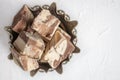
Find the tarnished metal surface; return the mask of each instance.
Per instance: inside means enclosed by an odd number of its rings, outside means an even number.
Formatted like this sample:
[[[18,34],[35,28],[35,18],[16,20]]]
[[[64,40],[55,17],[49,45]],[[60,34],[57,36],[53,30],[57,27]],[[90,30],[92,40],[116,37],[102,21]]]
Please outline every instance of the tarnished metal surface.
[[[30,9],[33,13],[35,16],[43,9],[45,9],[50,10],[51,14],[57,17],[61,22],[60,26],[61,25],[62,25],[61,28],[68,33],[71,37],[72,38],[71,41],[74,45],[75,47],[75,51],[73,51],[79,53],[80,51],[80,49],[76,46],[77,40],[76,33],[77,35],[77,30],[75,28],[76,24],[77,26],[77,21],[70,21],[70,18],[68,14],[67,14],[62,10],[57,10],[56,5],[57,4],[53,3],[49,6],[50,5],[45,5],[41,6],[37,5],[33,7],[30,8]],[[9,41],[10,47],[14,47],[12,44],[14,37],[12,29],[11,31],[11,26],[7,26],[6,28],[5,26],[5,30],[9,33],[10,39],[10,43]],[[45,68],[43,68],[45,67],[34,70],[30,72],[31,76],[33,76],[39,71],[40,72],[44,72],[49,71],[50,72],[54,70],[55,69],[49,68],[46,67],[46,71]],[[68,58],[63,61],[56,69],[57,72],[61,74],[62,72],[62,65],[67,63],[69,60],[70,58],[71,60],[72,54],[70,54]],[[13,59],[11,53],[9,56],[9,59]]]

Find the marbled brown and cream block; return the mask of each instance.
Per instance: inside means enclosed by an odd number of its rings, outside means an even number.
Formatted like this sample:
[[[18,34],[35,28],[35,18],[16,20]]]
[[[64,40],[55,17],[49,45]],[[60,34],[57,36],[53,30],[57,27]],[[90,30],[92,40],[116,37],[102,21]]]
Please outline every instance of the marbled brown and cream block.
[[[16,40],[15,40],[13,44],[16,48],[21,54],[26,55],[33,58],[40,59],[42,55],[45,48],[45,46],[44,42],[38,34],[34,33],[35,34],[31,34],[27,32],[22,31],[24,32],[21,32]]]
[[[60,23],[60,20],[51,14],[49,10],[44,10],[44,8],[34,20],[32,25],[32,29],[33,29],[37,32],[47,41],[51,40],[51,39],[53,36]]]

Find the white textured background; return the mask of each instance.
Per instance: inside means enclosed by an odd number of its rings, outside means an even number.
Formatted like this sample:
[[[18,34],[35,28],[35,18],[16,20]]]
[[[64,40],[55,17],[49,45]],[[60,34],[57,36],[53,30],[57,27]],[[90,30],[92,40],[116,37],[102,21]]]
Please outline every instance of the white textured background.
[[[0,0],[0,80],[120,80],[120,0]],[[79,40],[77,45],[81,48],[81,53],[73,56],[73,57],[68,64],[64,65],[64,71],[62,75],[57,74],[54,70],[54,72],[44,73],[39,73],[33,77],[30,77],[29,73],[25,72],[14,63],[14,62],[7,59],[8,54],[10,53],[9,48],[8,42],[9,40],[7,32],[4,31],[4,26],[11,25],[13,17],[23,5],[23,4],[27,4],[30,6],[47,4],[51,4],[53,1],[57,3],[58,9],[62,9],[67,13],[70,15],[72,20],[76,19],[79,23],[77,27],[78,34],[77,35]]]

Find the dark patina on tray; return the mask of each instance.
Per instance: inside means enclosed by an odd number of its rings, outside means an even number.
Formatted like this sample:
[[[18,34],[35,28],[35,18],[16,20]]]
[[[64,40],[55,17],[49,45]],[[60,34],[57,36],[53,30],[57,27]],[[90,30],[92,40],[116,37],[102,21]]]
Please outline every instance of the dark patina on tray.
[[[39,68],[30,72],[30,75],[33,76],[39,71],[42,72],[46,72],[56,70],[60,75],[63,71],[62,65],[67,63],[70,59],[71,58],[73,53],[79,53],[80,51],[80,49],[76,46],[77,40],[77,38],[76,33],[77,33],[75,28],[78,23],[76,20],[71,21],[69,16],[62,10],[57,10],[56,3],[53,2],[49,7],[49,5],[45,5],[41,6],[37,5],[33,7],[30,8],[30,9],[34,16],[37,16],[42,9],[46,9],[50,11],[51,14],[55,16],[61,21],[60,26],[61,28],[71,36],[71,40],[70,40],[73,44],[75,48],[75,49],[72,54],[68,56],[65,60],[61,62],[59,66],[55,69],[53,69],[47,64],[39,63]],[[9,43],[11,48],[15,47],[13,46],[13,42],[15,41],[18,36],[18,33],[14,32],[11,28],[11,26],[7,26],[6,28],[5,26],[6,31],[10,34],[10,41]],[[8,57],[11,61],[12,59],[20,66],[21,66],[19,62],[20,61],[16,61],[18,60],[10,53],[8,56]]]

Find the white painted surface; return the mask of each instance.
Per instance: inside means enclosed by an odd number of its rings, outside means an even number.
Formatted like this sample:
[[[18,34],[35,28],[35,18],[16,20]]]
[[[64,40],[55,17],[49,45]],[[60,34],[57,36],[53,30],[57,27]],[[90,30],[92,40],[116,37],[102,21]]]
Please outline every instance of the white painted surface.
[[[120,80],[120,0],[0,0],[0,80]],[[10,53],[8,45],[9,38],[8,40],[8,35],[4,30],[4,26],[10,25],[12,22],[13,17],[22,6],[23,4],[27,4],[30,6],[48,4],[52,3],[53,1],[56,2],[59,9],[62,9],[71,16],[71,19],[76,19],[79,21],[79,25],[77,26],[78,36],[78,44],[77,44],[81,49],[81,53],[73,56],[73,57],[68,64],[64,65],[64,71],[62,75],[57,74],[54,70],[54,72],[44,73],[39,73],[35,76],[34,77],[30,77],[28,72],[25,72],[14,63],[14,62],[7,59],[7,55]]]

